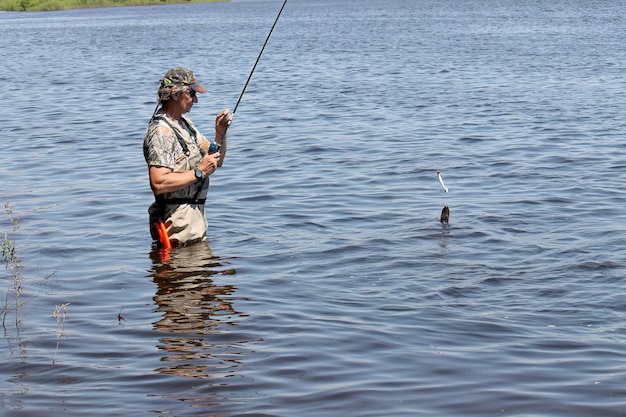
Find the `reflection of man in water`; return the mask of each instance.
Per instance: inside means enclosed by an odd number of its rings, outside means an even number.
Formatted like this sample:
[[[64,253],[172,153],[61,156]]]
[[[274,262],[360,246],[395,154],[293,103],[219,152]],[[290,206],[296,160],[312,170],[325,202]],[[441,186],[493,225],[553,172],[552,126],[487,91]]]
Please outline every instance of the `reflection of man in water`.
[[[240,354],[238,346],[240,342],[232,342],[232,328],[228,328],[229,338],[227,342],[220,343],[221,329],[234,324],[239,313],[234,310],[231,296],[236,289],[233,285],[216,286],[211,278],[217,274],[236,274],[234,270],[224,269],[221,260],[213,256],[206,242],[189,246],[176,248],[171,252],[166,264],[163,264],[158,250],[152,251],[153,266],[152,277],[157,287],[154,299],[157,305],[156,311],[163,313],[161,319],[154,323],[154,328],[165,334],[159,340],[158,348],[168,353],[161,360],[169,364],[157,370],[164,373],[196,378],[206,378],[215,373],[233,373],[233,368],[238,363],[232,359]]]

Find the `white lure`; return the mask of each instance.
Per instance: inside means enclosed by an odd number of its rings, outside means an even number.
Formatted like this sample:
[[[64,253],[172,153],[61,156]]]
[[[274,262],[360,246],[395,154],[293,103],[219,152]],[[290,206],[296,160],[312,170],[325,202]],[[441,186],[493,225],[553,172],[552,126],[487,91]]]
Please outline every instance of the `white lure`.
[[[439,182],[443,188],[446,193],[448,193],[448,189],[445,185],[441,176],[441,174],[439,170],[438,169],[437,174]]]

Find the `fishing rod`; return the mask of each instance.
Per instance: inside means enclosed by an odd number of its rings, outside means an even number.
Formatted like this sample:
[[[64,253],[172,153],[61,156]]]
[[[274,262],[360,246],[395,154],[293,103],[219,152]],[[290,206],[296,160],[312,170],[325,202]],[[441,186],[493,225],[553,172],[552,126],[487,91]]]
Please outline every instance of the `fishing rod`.
[[[285,6],[288,0],[284,0],[284,1],[272,26],[259,53],[250,73],[233,110],[232,115],[234,115],[240,103],[254,72],[267,44],[274,29]],[[221,140],[226,135],[226,129],[222,135]],[[228,126],[230,126],[232,122],[232,118],[228,122]]]
[[[284,1],[272,26],[259,53],[252,69],[243,88],[232,113],[234,115],[240,103],[250,81],[258,63],[265,48],[282,12],[288,0],[284,0]],[[159,240],[165,250],[170,250],[172,247],[164,223],[162,221],[153,223],[158,234]],[[220,145],[218,143],[210,142],[208,149],[208,153],[214,153],[220,149]],[[228,128],[232,122],[232,117],[228,122],[227,127],[222,134],[219,142],[222,142]],[[156,114],[160,102],[155,109]]]

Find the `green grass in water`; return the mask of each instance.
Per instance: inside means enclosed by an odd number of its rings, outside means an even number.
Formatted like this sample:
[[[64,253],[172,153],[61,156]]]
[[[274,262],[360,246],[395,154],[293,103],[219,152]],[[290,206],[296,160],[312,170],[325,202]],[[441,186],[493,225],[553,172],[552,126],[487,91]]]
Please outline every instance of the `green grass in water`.
[[[135,6],[148,5],[171,4],[190,3],[211,2],[230,1],[228,0],[0,0],[0,10],[5,11],[49,11],[82,8],[110,7],[121,6]]]

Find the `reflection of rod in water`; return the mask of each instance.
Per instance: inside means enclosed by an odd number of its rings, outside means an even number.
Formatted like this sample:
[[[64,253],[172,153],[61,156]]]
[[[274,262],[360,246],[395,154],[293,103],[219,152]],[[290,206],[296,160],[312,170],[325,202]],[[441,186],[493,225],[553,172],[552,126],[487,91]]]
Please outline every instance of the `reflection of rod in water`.
[[[288,0],[284,0],[284,1],[274,22],[260,51],[252,69],[243,88],[236,104],[233,110],[232,115],[234,116],[235,113],[245,92],[258,63],[265,48],[281,14]],[[232,117],[228,122],[228,126],[230,126],[232,121]],[[225,135],[225,130],[222,136]]]

